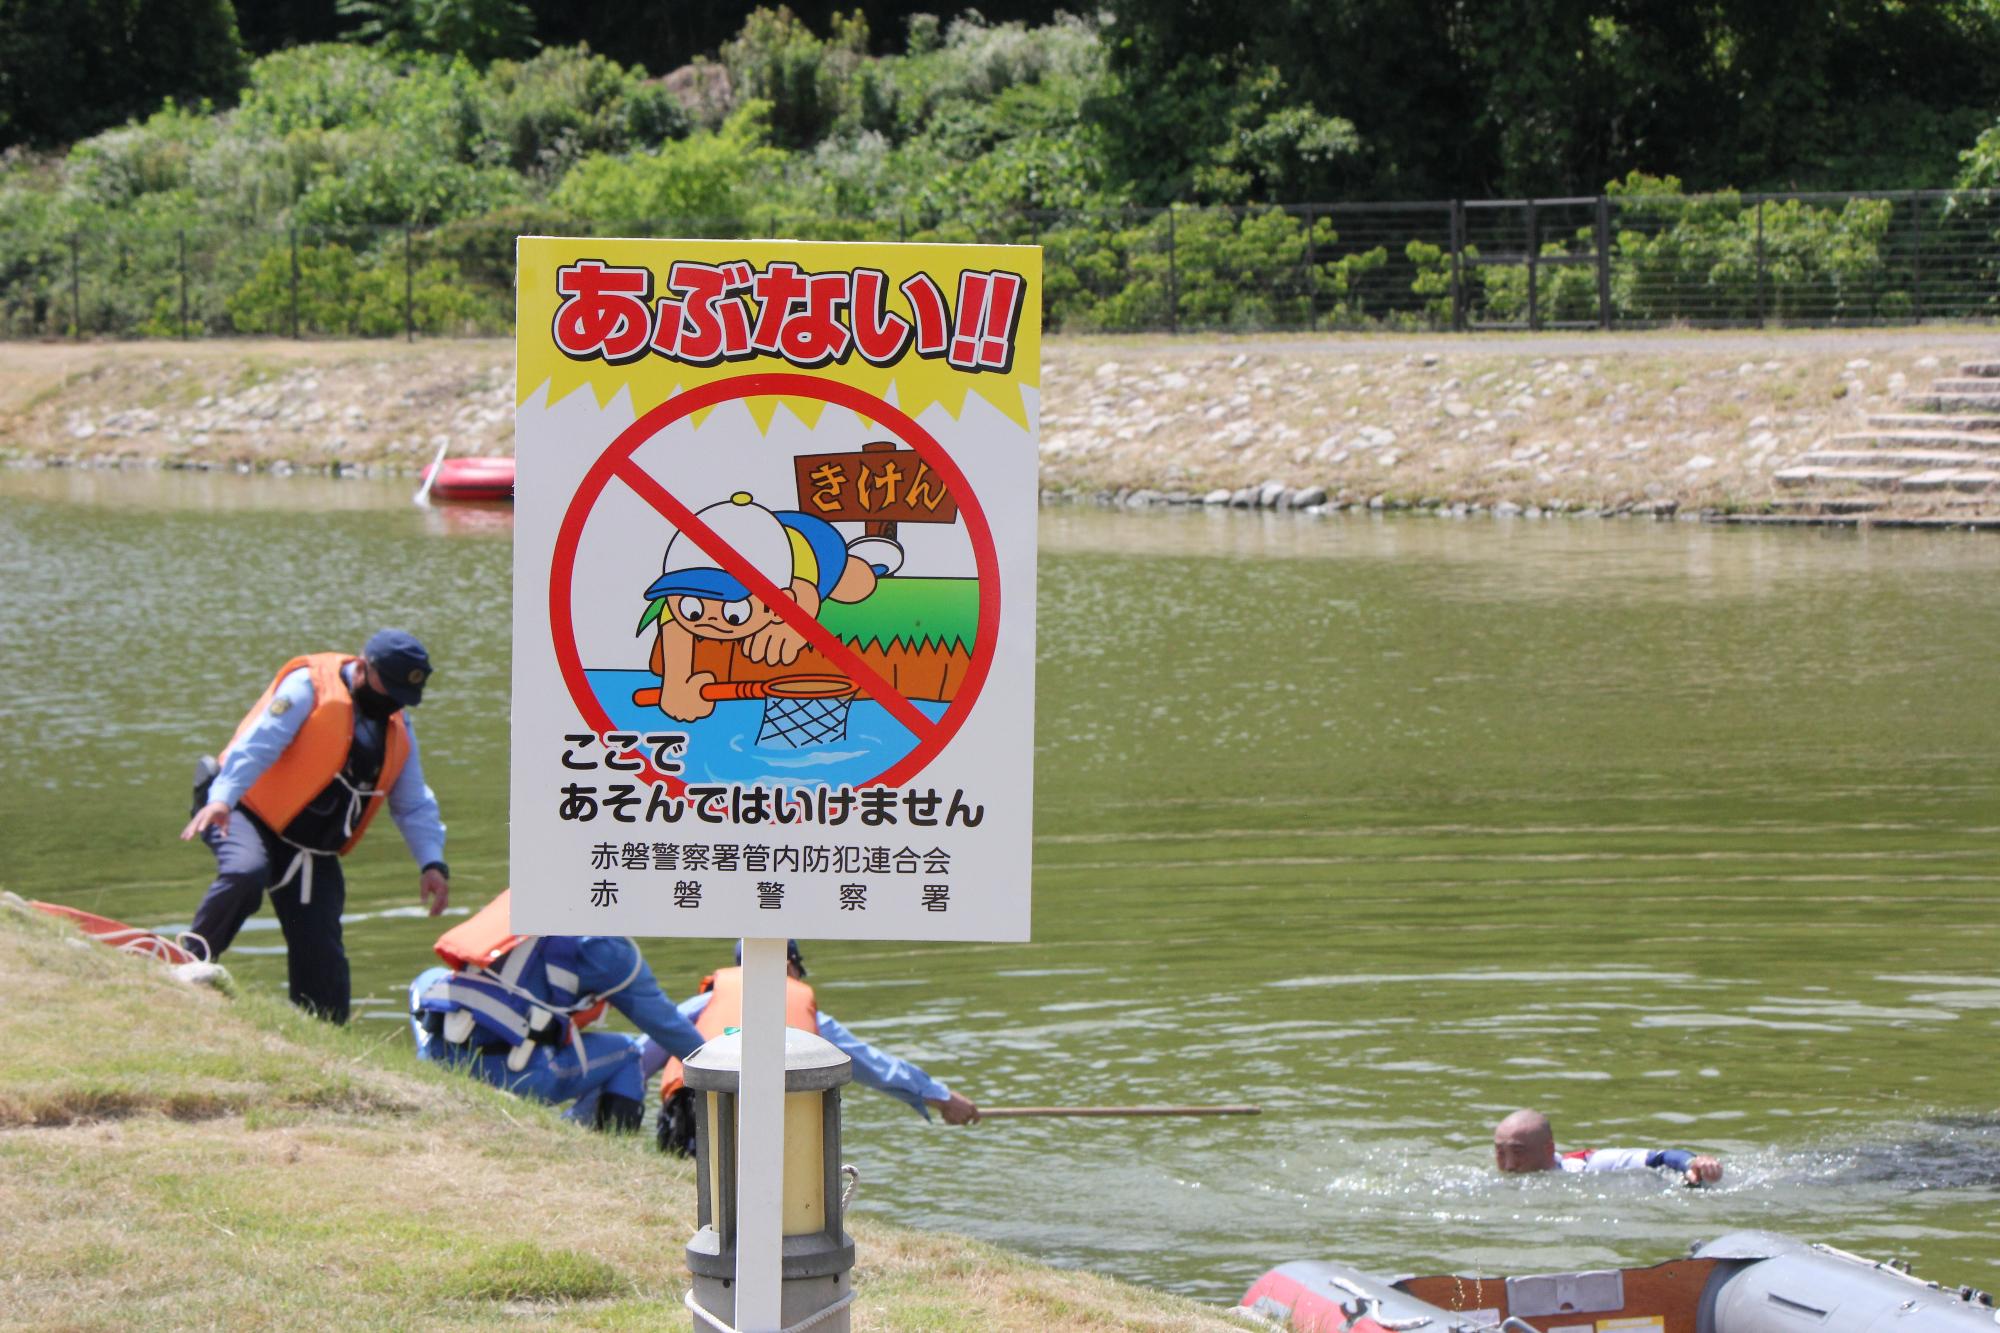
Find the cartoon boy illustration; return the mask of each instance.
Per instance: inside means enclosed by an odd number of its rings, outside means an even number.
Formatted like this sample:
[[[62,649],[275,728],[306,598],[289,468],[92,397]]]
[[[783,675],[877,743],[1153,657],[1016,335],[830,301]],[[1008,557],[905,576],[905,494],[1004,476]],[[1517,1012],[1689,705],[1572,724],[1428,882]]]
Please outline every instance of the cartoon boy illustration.
[[[692,723],[711,714],[715,704],[702,696],[702,686],[714,683],[714,673],[693,669],[696,640],[732,641],[752,663],[790,665],[805,646],[804,637],[682,533],[676,533],[666,548],[662,575],[645,591],[647,600],[666,599],[659,619],[660,709],[675,720]],[[729,547],[815,619],[826,600],[859,603],[875,590],[878,572],[893,572],[851,552],[839,533],[828,522],[802,511],[772,511],[756,503],[748,492],[737,492],[727,500],[699,510],[698,517]]]

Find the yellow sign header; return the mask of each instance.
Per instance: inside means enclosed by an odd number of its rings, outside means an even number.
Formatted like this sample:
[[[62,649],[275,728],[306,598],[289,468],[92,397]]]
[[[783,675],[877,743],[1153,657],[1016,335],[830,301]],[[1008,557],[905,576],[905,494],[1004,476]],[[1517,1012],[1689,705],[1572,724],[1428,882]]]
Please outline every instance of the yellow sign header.
[[[848,383],[888,401],[915,418],[935,404],[957,419],[970,392],[1026,428],[1025,389],[1038,387],[1040,251],[1033,247],[742,241],[589,240],[525,237],[518,241],[520,328],[550,330],[547,339],[521,339],[517,368],[517,397],[523,402],[545,386],[551,405],[588,384],[601,406],[625,390],[637,415],[692,387],[758,370],[802,369]],[[757,425],[764,430],[781,404],[811,427],[826,404],[814,399],[771,399],[757,404]]]

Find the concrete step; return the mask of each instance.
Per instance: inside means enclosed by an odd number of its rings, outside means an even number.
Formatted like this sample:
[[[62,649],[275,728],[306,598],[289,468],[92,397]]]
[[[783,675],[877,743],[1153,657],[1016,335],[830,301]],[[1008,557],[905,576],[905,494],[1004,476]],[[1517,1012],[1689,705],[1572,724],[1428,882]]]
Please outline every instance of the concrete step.
[[[1944,431],[1966,433],[2000,432],[2000,413],[1946,415],[1931,413],[1868,413],[1865,418],[1865,424],[1872,428],[1890,430]]]
[[[1994,382],[1994,392],[1940,393],[1935,391],[1926,393],[1907,393],[1899,396],[1898,401],[1907,408],[1914,411],[1955,413],[1962,412],[2000,412],[2000,382]]]
[[[1939,515],[1886,515],[1868,520],[1871,526],[1888,529],[1951,530],[2000,532],[2000,515],[1980,513]]]
[[[1796,463],[1811,466],[1874,468],[1883,469],[1894,467],[1913,472],[1945,468],[1985,470],[1997,460],[1982,453],[1931,449],[1846,448],[1822,446],[1807,452]]]
[[[1974,376],[1970,377],[1949,377],[1933,379],[1929,387],[1930,392],[1940,394],[1988,394],[2000,392],[2000,378]]]
[[[1825,443],[1835,447],[1861,447],[1954,449],[1972,451],[2000,451],[2000,433],[1984,433],[1943,430],[1899,429],[1875,429],[1864,432],[1844,433],[1833,437]]]
[[[1876,491],[1870,494],[1852,493],[1840,495],[1777,495],[1765,502],[1768,508],[1781,511],[1868,512],[1895,508],[1898,496]],[[1922,502],[1926,511],[1983,512],[1995,511],[1994,496],[1986,493],[1941,492],[1927,495]]]
[[[1994,379],[2000,379],[2000,361],[1992,360],[1962,362],[1959,367],[1960,375],[1966,377]]]
[[[1866,466],[1837,466],[1802,463],[1776,471],[1773,480],[1779,487],[1795,489],[1806,487],[1838,487],[1916,492],[1921,491],[1951,491],[1973,493],[2000,492],[2000,468],[1938,468],[1914,471]]]
[[[2000,469],[1939,468],[1934,470],[1916,473],[1903,478],[1898,489],[1905,491],[1952,491],[1972,493],[2000,492]]]
[[[1910,473],[1896,469],[1824,467],[1800,465],[1781,469],[1773,475],[1774,484],[1786,488],[1837,486],[1887,490],[1897,489]]]
[[[1884,498],[1853,496],[1841,497],[1788,496],[1775,498],[1768,503],[1773,510],[1791,512],[1861,513],[1879,510],[1888,502]]]
[[[1923,514],[1912,515],[1865,513],[1750,513],[1726,515],[1722,521],[1730,524],[1752,526],[1843,526],[1896,529],[2000,532],[2000,515],[1966,514],[1943,515]]]

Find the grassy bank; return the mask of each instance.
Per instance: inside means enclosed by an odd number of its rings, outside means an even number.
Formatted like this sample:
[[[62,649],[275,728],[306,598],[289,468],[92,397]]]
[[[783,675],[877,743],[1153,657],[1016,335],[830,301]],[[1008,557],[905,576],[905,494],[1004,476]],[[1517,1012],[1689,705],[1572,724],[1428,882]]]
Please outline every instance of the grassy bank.
[[[1670,500],[1682,508],[1757,508],[1774,498],[1773,473],[1824,439],[1860,428],[1866,412],[1897,410],[1898,397],[2000,347],[1991,329],[1918,328],[1886,330],[1518,335],[1055,338],[1044,345],[1042,486],[1085,495],[1145,488],[1190,494],[1276,483],[1354,503],[1371,499],[1598,510]],[[29,459],[213,466],[419,468],[443,442],[461,455],[512,451],[512,350],[506,341],[396,342],[247,342],[9,345],[0,377],[0,454]]]
[[[610,1139],[565,1125],[550,1112],[411,1061],[396,1033],[377,1026],[332,1030],[271,999],[183,987],[157,966],[79,942],[65,925],[0,913],[0,1328],[338,1327],[343,1328],[684,1328],[682,1250],[695,1216],[691,1172],[636,1138]],[[859,1221],[856,1328],[876,1330],[1228,1329],[1235,1326],[1208,1309],[1085,1274],[1047,1269],[973,1241]]]

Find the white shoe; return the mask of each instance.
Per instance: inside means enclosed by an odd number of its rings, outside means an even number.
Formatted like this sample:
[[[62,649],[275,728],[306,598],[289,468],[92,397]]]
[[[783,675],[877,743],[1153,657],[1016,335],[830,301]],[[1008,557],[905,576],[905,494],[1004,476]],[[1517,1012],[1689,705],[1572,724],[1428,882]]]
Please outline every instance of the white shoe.
[[[170,966],[169,973],[177,980],[190,985],[207,985],[220,988],[229,982],[229,973],[222,965],[208,962],[191,962]]]
[[[878,577],[892,576],[899,571],[904,561],[904,552],[900,544],[889,538],[876,536],[863,536],[849,543],[847,549],[850,555],[861,559],[868,564]]]

